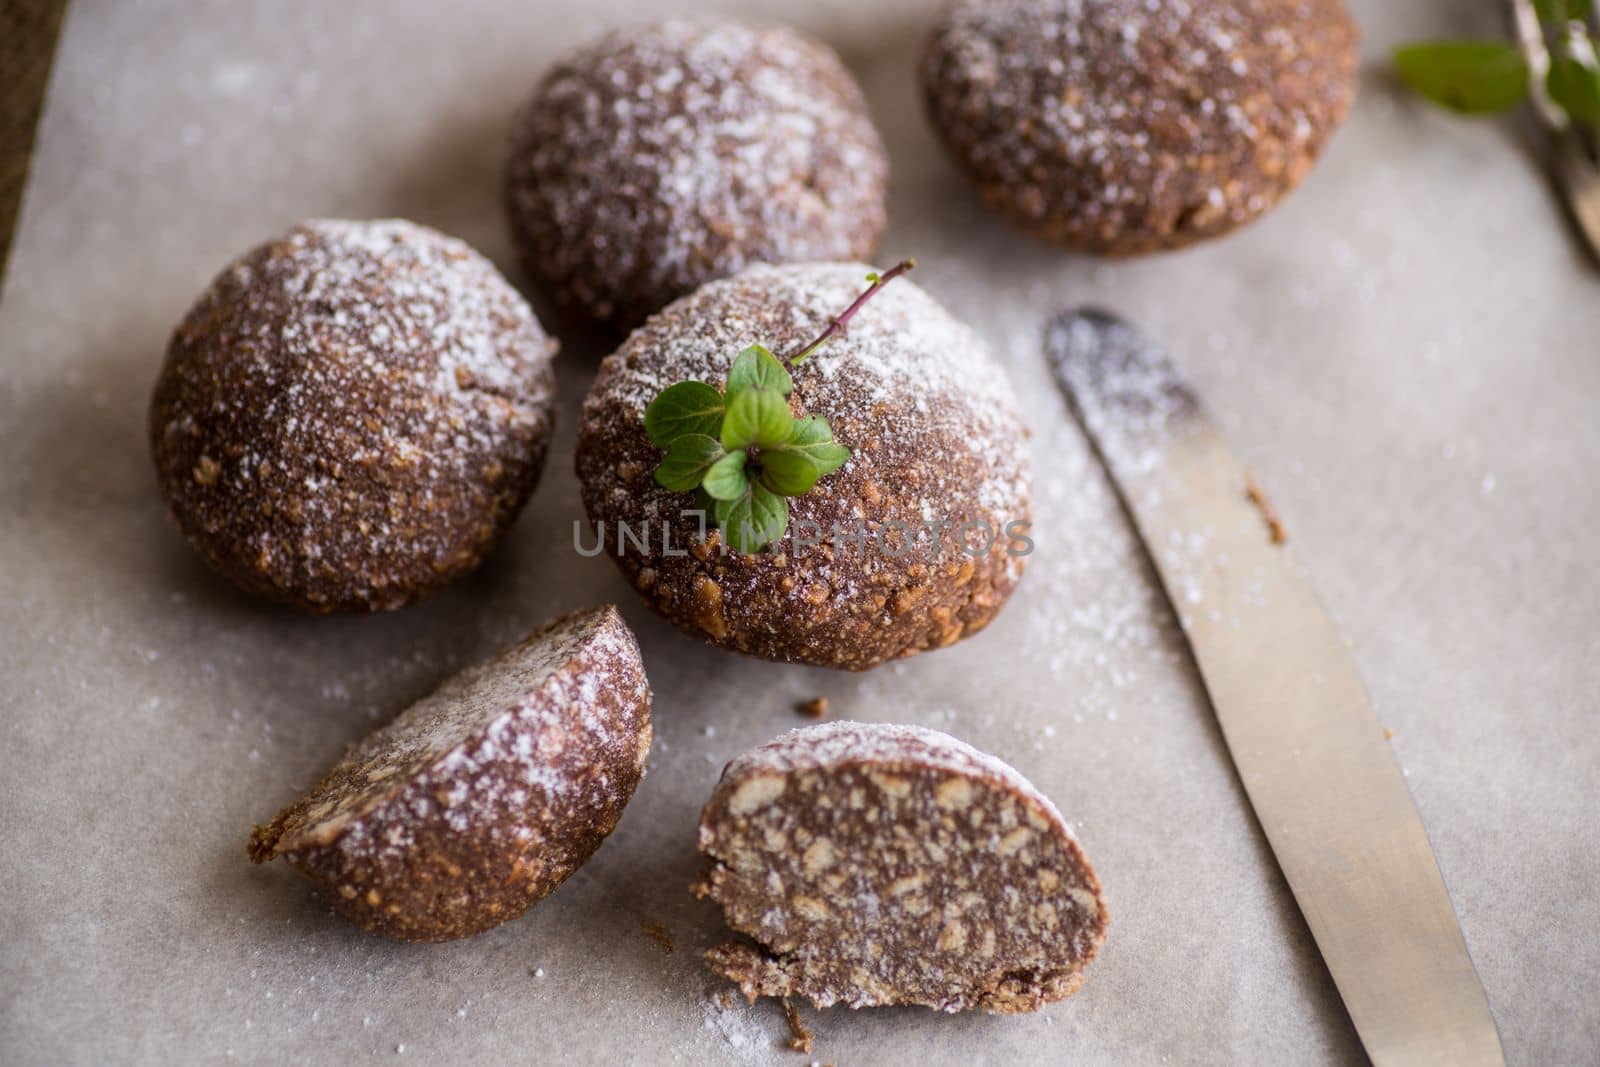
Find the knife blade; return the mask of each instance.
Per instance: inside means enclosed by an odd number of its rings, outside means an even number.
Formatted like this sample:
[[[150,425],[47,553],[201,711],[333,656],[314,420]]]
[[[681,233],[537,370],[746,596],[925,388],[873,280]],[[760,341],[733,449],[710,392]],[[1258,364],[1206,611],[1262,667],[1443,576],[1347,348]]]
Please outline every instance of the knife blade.
[[[1047,330],[1046,349],[1058,382],[1098,453],[1156,568],[1191,648],[1244,789],[1369,1056],[1379,1066],[1504,1064],[1498,1033],[1418,812],[1342,638],[1285,546],[1276,517],[1205,414],[1194,392],[1164,353],[1133,327],[1107,312],[1087,308],[1060,315]]]

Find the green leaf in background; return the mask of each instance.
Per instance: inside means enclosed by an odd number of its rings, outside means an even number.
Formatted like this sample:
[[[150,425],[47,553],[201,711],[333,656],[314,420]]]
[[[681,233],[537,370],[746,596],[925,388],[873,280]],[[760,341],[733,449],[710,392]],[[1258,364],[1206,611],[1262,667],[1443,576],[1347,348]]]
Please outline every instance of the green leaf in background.
[[[727,390],[730,395],[748,389],[755,388],[772,390],[787,397],[794,389],[793,380],[780,361],[765,346],[754,344],[743,350],[733,363],[727,381]]]
[[[645,409],[644,422],[647,435],[656,447],[668,448],[679,438],[690,433],[715,437],[720,433],[724,405],[722,394],[712,386],[700,381],[686,381],[671,386],[660,393]]]
[[[758,484],[752,484],[747,493],[735,500],[718,503],[717,513],[726,543],[740,553],[754,553],[782,536],[788,525],[788,505],[786,499],[767,490]]]
[[[1551,99],[1565,110],[1570,117],[1578,122],[1592,125],[1600,122],[1600,72],[1573,57],[1558,57],[1553,59],[1546,80],[1546,89]]]
[[[655,480],[663,487],[676,492],[689,492],[699,486],[708,472],[723,454],[722,446],[715,438],[702,434],[693,433],[680,436],[671,445],[665,458],[655,470]]]
[[[1533,5],[1538,18],[1542,22],[1560,25],[1569,21],[1582,19],[1587,17],[1592,6],[1590,0],[1533,0]]]
[[[1509,43],[1483,41],[1441,41],[1408,45],[1397,50],[1394,59],[1398,73],[1411,88],[1434,103],[1463,114],[1491,114],[1505,111],[1520,104],[1527,96],[1530,82],[1528,66],[1519,48]]]
[[[747,492],[749,485],[745,470],[748,457],[745,451],[737,450],[721,456],[705,473],[702,486],[713,499],[723,501],[736,499]]]
[[[748,388],[742,391],[733,393],[729,400],[722,428],[722,443],[729,452],[753,445],[761,446],[778,445],[787,439],[794,425],[794,419],[783,396],[772,390],[757,388]]]

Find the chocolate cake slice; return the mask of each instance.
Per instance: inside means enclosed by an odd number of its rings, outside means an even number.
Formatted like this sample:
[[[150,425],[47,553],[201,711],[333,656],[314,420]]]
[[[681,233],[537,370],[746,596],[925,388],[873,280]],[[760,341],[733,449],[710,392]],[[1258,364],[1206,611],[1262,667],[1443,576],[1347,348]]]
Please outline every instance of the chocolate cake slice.
[[[650,691],[633,635],[614,606],[566,615],[498,656],[459,673],[357,746],[315,788],[251,834],[249,856],[257,863],[280,857],[325,889],[335,908],[367,930],[406,941],[440,941],[469,936],[516,917],[555,888],[592,855],[616,824],[644,772],[652,736]]]
[[[1057,809],[1013,768],[947,735],[921,727],[834,722],[796,730],[729,763],[701,817],[698,843],[710,866],[695,892],[718,902],[732,928],[750,938],[708,952],[713,968],[738,984],[746,996],[806,996],[819,1007],[918,1004],[944,1011],[1025,1012],[1074,993],[1103,940],[1109,918],[1097,878]]]

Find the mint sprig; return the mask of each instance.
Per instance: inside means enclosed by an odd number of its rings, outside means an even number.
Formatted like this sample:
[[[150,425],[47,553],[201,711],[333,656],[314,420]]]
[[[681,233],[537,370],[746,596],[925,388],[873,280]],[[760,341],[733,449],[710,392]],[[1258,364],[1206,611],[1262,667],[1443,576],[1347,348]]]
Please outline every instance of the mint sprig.
[[[722,389],[694,379],[664,388],[645,409],[644,424],[648,439],[665,453],[653,474],[658,484],[674,492],[694,493],[708,502],[726,544],[740,553],[755,553],[783,536],[789,523],[788,499],[810,492],[820,479],[843,466],[852,456],[850,449],[834,441],[829,423],[822,417],[794,417],[788,399],[796,387],[788,369],[805,361],[830,339],[843,332],[856,312],[885,284],[915,267],[914,261],[906,259],[887,272],[868,275],[869,286],[811,342],[782,360],[760,343],[748,345],[735,359]]]

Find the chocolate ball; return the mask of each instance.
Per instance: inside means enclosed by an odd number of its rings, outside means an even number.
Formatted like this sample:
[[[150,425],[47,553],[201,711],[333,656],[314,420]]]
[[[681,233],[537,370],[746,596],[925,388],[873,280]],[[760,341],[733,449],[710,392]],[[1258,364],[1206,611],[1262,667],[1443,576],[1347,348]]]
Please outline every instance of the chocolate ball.
[[[612,32],[553,68],[516,122],[506,176],[506,204],[527,275],[559,306],[623,330],[704,282],[734,273],[750,263],[862,258],[871,254],[886,223],[887,159],[857,84],[832,50],[785,26],[699,19],[677,20]]]
[[[384,610],[412,603],[475,568],[508,529],[539,479],[551,431],[554,344],[528,306],[487,260],[459,240],[401,220],[360,222],[309,221],[245,254],[223,270],[174,331],[149,412],[151,444],[160,484],[178,527],[209,564],[249,592],[313,612]]]
[[[808,343],[865,288],[866,265],[833,263],[752,267],[732,278],[711,283],[654,316],[603,363],[584,406],[576,461],[586,510],[606,548],[641,595],[681,629],[718,646],[770,659],[857,670],[953,643],[982,629],[1004,605],[1025,565],[1030,502],[1026,433],[1008,382],[980,339],[912,282],[895,279],[862,306],[847,328],[793,368],[792,412],[828,419],[834,440],[852,450],[850,461],[789,501],[789,533],[766,551],[743,554],[724,547],[714,522],[703,532],[694,496],[662,488],[651,474],[664,455],[646,436],[642,413],[653,398],[668,385],[694,378],[721,387],[739,351],[756,342],[784,355]]]
[[[1150,4],[1140,0],[961,0],[941,19],[921,66],[924,94],[934,128],[989,207],[1031,234],[1071,250],[1114,255],[1176,248],[1241,227],[1270,208],[1303,178],[1350,107],[1356,87],[1358,30],[1340,0],[1252,0],[1238,3]]]

